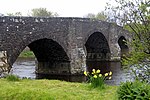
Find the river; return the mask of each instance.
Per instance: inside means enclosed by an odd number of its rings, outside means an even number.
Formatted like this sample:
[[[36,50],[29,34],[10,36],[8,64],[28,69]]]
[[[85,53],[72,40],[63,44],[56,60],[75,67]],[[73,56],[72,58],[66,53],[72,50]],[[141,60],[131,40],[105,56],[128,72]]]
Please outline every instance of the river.
[[[11,70],[11,74],[13,74],[19,76],[21,78],[25,77],[28,78],[35,79],[36,78],[35,69],[35,59],[33,58],[21,58],[17,59],[15,63],[13,65]]]
[[[24,78],[24,77],[32,79],[36,79],[37,77],[36,73],[35,72],[35,59],[31,58],[23,59],[25,58],[21,59],[23,58],[19,58],[13,65],[11,70],[11,74],[14,74],[20,77],[20,78]],[[131,76],[130,73],[128,73],[122,70],[121,65],[121,63],[119,62],[107,62],[107,64],[109,63],[110,68],[109,68],[113,73],[112,79],[107,81],[108,84],[114,85],[118,85],[122,82],[124,82],[128,80],[131,80]],[[64,76],[64,80],[70,81],[81,81],[77,79],[79,79],[79,77],[81,78],[81,76],[72,76],[68,77],[68,80],[66,79],[67,77]],[[56,76],[52,79],[56,79],[55,78],[57,79],[57,76]],[[63,77],[62,75],[61,80]],[[71,79],[71,80],[69,79],[70,77]],[[47,77],[42,77],[45,78]]]

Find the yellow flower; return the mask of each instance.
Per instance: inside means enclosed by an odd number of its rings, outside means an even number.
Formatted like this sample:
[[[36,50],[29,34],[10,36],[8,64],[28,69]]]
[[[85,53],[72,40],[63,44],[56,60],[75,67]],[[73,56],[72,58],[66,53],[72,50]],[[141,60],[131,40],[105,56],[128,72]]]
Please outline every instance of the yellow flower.
[[[84,75],[87,76],[87,72],[85,71],[84,70]]]
[[[112,77],[107,78],[110,80]]]
[[[100,73],[100,72],[99,68],[96,72],[96,73]]]
[[[93,71],[92,74],[96,73],[95,72],[95,69],[91,70]]]
[[[92,76],[95,78],[97,78],[97,75]]]
[[[112,75],[112,72],[110,70],[109,75]]]
[[[99,77],[102,77],[102,74],[99,74]]]
[[[105,73],[105,77],[108,76],[108,73]]]

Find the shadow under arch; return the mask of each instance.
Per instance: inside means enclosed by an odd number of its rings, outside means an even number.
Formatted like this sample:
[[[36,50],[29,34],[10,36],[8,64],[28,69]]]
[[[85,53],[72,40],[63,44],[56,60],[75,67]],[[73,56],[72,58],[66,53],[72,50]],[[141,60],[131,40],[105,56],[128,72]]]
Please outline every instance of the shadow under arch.
[[[129,53],[129,49],[126,42],[127,42],[126,38],[123,36],[122,36],[118,39],[118,43],[119,45],[121,50],[120,51],[120,56],[123,57],[125,56],[123,55],[127,55]]]
[[[87,53],[86,60],[87,69],[90,73],[92,70],[93,69],[100,69],[102,74],[109,71],[109,68],[110,66],[108,62],[110,61],[110,51],[109,46],[107,40],[104,35],[100,32],[93,32],[95,33],[91,34],[85,44],[86,49]]]
[[[70,74],[70,62],[69,58],[61,45],[55,41],[51,39],[43,38],[44,39],[39,39],[32,42],[28,45],[25,47],[29,47],[30,50],[34,53],[36,60],[36,65],[35,70],[36,74],[36,78],[40,78],[57,79],[61,79],[61,77],[59,77],[58,76]],[[55,77],[56,75],[57,77]]]

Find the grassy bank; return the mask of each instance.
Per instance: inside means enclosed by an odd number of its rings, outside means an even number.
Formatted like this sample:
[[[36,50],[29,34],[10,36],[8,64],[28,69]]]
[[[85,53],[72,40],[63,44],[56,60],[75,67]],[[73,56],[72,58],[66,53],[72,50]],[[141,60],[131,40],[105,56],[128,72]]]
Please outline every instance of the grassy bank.
[[[117,86],[106,86],[106,89],[101,90],[95,89],[90,89],[88,84],[82,83],[74,83],[61,81],[55,80],[22,80],[13,82],[5,79],[0,79],[0,100],[116,100],[116,92]]]
[[[19,57],[23,58],[28,58],[26,57],[31,58],[35,57],[34,53],[33,52],[28,50],[24,50],[24,52],[23,50],[19,56]]]

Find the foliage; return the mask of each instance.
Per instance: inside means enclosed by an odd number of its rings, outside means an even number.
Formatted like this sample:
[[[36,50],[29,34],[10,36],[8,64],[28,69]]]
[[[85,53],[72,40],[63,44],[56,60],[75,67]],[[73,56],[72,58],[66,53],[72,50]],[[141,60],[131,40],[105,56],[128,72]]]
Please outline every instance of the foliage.
[[[56,80],[31,80],[25,79],[20,81],[14,82],[13,83],[4,79],[0,79],[0,100],[105,100],[116,100],[117,96],[116,95],[117,86],[107,86],[107,88],[100,91],[96,89],[89,89],[87,84],[82,83],[78,83],[68,82]]]
[[[20,80],[18,76],[14,75],[7,75],[6,78],[8,81],[19,81]]]
[[[21,57],[31,57],[29,58],[34,57],[35,57],[34,53],[33,52],[28,50],[23,50],[25,51],[21,52],[22,53],[18,56]]]
[[[146,83],[138,81],[133,81],[135,82],[130,82],[122,83],[118,89],[117,91],[118,97],[119,100],[150,100],[150,85]]]
[[[123,58],[124,65],[130,66],[132,65],[133,67],[136,63],[137,64],[141,67],[145,67],[140,65],[142,65],[147,64],[149,67],[148,62],[150,62],[150,26],[150,1],[148,0],[115,0],[115,2],[117,6],[111,5],[113,4],[108,3],[108,5],[106,8],[106,10],[113,13],[112,17],[116,19],[118,24],[124,26],[124,28],[130,31],[132,35],[132,42],[127,42],[132,48],[132,49],[129,55],[124,59]],[[150,73],[149,72],[148,76],[150,75]],[[146,71],[148,70],[144,70]]]
[[[20,12],[17,12],[13,13],[7,13],[8,16],[22,16],[22,13]]]
[[[45,8],[35,8],[31,10],[31,14],[29,14],[29,16],[38,17],[57,17],[58,15],[59,14],[55,13],[49,11]]]
[[[96,14],[90,13],[89,13],[83,17],[87,18],[98,19],[99,20],[106,21],[107,20],[107,16],[103,11]]]
[[[100,88],[104,88],[105,80],[107,79],[111,79],[112,72],[105,73],[104,75],[101,74],[99,69],[97,70],[93,69],[91,74],[89,74],[89,73],[85,71],[84,74],[86,76],[90,79],[88,80],[91,85],[92,88],[98,88],[96,87]]]

